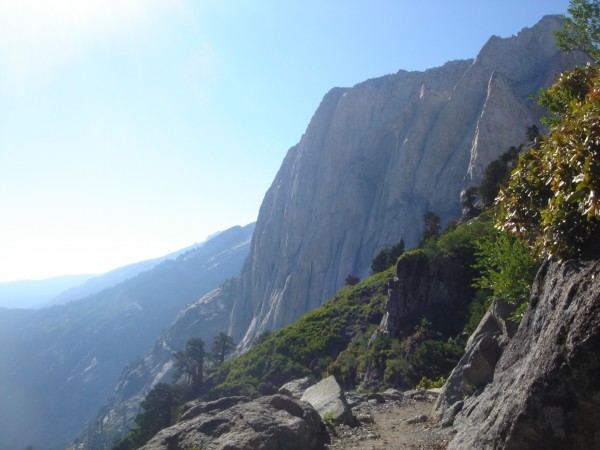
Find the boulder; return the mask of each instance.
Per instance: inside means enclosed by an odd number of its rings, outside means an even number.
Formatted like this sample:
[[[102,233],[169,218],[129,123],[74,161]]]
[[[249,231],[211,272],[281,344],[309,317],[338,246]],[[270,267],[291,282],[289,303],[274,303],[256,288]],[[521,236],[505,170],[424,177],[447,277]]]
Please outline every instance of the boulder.
[[[539,271],[533,286],[529,307],[516,333],[505,349],[495,367],[492,380],[478,396],[465,398],[462,411],[458,412],[454,422],[457,432],[448,449],[483,449],[494,448],[527,450],[532,449],[600,449],[600,433],[597,428],[600,421],[600,261],[567,261],[563,263],[545,261]]]
[[[347,402],[343,391],[333,375],[332,375],[307,389],[301,399],[311,404],[323,419],[333,413],[335,422],[345,424],[351,426],[356,426],[357,422],[353,415]]]
[[[306,390],[308,388],[317,382],[310,376],[299,379],[293,380],[283,385],[278,391],[279,394],[285,395],[293,398],[300,399]]]
[[[173,426],[162,430],[144,446],[142,450],[181,450],[193,448],[200,448],[208,450],[239,450],[254,449],[277,450],[281,449],[292,450],[324,449],[328,439],[327,431],[318,413],[309,404],[281,395],[278,394],[240,403],[240,397],[225,399],[196,406],[196,415],[188,420],[183,420]]]

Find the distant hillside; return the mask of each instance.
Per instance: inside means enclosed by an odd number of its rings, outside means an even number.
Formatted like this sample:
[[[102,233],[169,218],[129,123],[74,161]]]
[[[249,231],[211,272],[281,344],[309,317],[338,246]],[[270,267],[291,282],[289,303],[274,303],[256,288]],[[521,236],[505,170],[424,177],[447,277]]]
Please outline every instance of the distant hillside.
[[[83,426],[107,400],[125,364],[148,351],[157,337],[173,320],[179,310],[238,273],[247,254],[254,224],[243,227],[235,227],[221,233],[200,247],[184,253],[128,280],[85,299],[58,306],[32,311],[0,309],[0,419],[3,428],[0,434],[0,449],[22,449],[31,444],[37,450],[62,448],[79,433]]]
[[[28,280],[0,283],[0,308],[31,308],[35,309],[69,302],[81,299],[118,284],[143,272],[151,269],[163,261],[173,259],[186,252],[204,244],[199,243],[164,256],[130,264],[99,275],[69,275],[40,280]],[[219,234],[215,233],[206,240]]]
[[[28,280],[0,283],[0,307],[5,308],[39,308],[45,306],[49,300],[68,290],[87,282],[95,277],[95,275],[69,275],[43,280]]]
[[[93,277],[81,284],[73,287],[51,298],[44,306],[50,306],[54,304],[63,304],[75,300],[81,299],[110,287],[114,286],[143,272],[151,269],[166,260],[175,259],[180,255],[197,247],[203,245],[203,243],[199,243],[186,248],[164,256],[127,265],[108,272],[104,274]]]

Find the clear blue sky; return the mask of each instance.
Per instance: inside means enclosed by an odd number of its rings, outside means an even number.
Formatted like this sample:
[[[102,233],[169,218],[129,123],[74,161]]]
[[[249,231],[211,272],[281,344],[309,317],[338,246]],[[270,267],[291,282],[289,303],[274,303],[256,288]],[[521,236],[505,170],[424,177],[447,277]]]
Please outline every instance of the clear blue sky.
[[[63,274],[98,273],[136,261],[165,254],[203,240],[210,233],[256,220],[260,204],[288,148],[297,143],[324,94],[333,86],[351,86],[366,79],[404,70],[420,70],[441,65],[448,60],[473,58],[491,34],[507,37],[537,22],[543,15],[566,13],[568,0],[419,0],[233,1],[221,0],[0,0],[0,281],[45,278]]]

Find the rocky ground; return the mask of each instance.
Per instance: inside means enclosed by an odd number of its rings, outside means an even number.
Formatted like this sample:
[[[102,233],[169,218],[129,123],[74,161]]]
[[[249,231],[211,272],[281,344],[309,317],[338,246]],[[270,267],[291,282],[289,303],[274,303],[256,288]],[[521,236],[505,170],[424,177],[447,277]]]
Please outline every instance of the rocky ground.
[[[362,425],[354,428],[343,425],[338,425],[331,429],[332,440],[328,447],[330,449],[359,450],[428,449],[445,449],[452,436],[451,428],[442,428],[431,416],[435,399],[433,395],[416,395],[412,398],[404,397],[394,399],[378,397],[362,401],[358,398],[358,403],[353,406],[352,411]],[[347,399],[352,403],[352,395]]]

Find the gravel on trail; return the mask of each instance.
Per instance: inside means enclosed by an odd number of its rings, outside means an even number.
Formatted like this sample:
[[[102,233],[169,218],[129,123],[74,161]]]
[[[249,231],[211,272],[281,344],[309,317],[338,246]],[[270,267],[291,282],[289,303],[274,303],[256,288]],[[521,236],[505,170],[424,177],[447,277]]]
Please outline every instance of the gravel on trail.
[[[406,398],[382,403],[372,400],[361,402],[353,407],[353,412],[361,424],[359,427],[352,428],[344,425],[337,425],[330,430],[331,441],[327,449],[336,450],[367,450],[426,449],[439,450],[446,449],[448,442],[453,438],[452,428],[444,428],[432,418],[432,412],[435,399],[430,397],[419,400]]]

